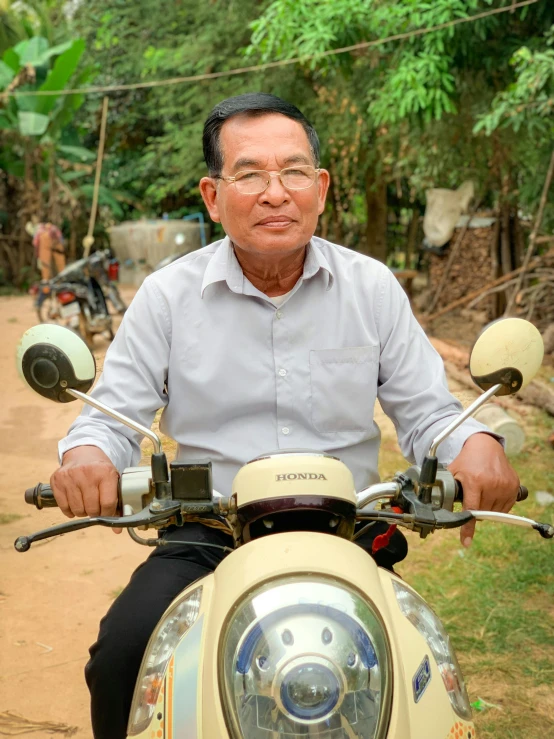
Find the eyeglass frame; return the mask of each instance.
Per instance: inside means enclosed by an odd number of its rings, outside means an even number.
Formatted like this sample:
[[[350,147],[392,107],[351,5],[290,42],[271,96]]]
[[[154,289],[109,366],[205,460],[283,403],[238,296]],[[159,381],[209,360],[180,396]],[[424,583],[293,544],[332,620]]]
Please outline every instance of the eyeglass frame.
[[[273,172],[266,170],[240,170],[235,176],[229,176],[215,175],[212,179],[219,179],[236,185],[237,177],[244,173],[266,173],[269,177],[265,188],[259,192],[251,193],[242,193],[238,190],[237,190],[240,194],[249,195],[259,195],[265,192],[270,186],[272,177],[278,177],[282,185],[286,190],[297,191],[303,191],[314,185],[317,181],[317,177],[322,170],[322,168],[316,168],[311,165],[299,165],[284,168],[278,172]],[[309,168],[314,170],[315,178],[308,186],[300,188],[291,188],[286,186],[283,182],[281,178],[282,173],[288,170],[302,169],[305,168]]]

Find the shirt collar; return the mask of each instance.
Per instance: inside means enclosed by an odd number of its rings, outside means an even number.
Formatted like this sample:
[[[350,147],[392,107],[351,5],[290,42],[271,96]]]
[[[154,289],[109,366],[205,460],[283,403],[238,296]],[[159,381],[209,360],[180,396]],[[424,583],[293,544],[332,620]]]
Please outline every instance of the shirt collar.
[[[231,292],[242,293],[244,286],[244,275],[231,244],[229,237],[224,237],[209,261],[205,271],[201,289],[202,298],[208,286],[217,282],[226,282]],[[324,277],[326,290],[331,288],[334,278],[331,268],[320,246],[312,240],[308,244],[302,280],[306,280],[312,278],[321,270]]]

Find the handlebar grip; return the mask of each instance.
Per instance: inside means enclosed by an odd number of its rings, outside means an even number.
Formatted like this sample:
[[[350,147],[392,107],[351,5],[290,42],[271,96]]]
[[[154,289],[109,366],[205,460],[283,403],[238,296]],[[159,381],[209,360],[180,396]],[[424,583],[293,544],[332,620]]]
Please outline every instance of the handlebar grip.
[[[520,486],[517,493],[516,502],[520,502],[526,500],[528,497],[529,493],[528,489],[524,486]],[[455,502],[463,502],[463,488],[462,484],[459,480],[455,480],[456,487]]]
[[[34,488],[30,488],[25,491],[24,497],[26,504],[33,505],[40,510],[43,508],[52,507],[57,507],[57,503],[52,490],[48,484],[38,483]]]

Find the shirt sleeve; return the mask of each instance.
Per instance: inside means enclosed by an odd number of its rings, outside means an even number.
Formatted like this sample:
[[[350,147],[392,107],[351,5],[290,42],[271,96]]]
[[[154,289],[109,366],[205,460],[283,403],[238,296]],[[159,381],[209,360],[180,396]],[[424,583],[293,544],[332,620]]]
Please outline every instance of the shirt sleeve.
[[[449,392],[442,358],[431,344],[413,314],[406,294],[396,279],[389,270],[384,270],[377,297],[376,318],[380,341],[380,360],[378,398],[384,411],[392,420],[396,429],[401,450],[405,458],[412,462],[421,463],[433,439],[463,410],[460,402]],[[476,433],[485,432],[502,442],[502,438],[493,433],[487,427],[473,419],[468,419],[439,446],[437,454],[439,461],[448,464],[457,456],[468,437]]]
[[[101,377],[91,393],[92,397],[141,424],[149,428],[158,409],[166,406],[167,396],[164,390],[167,377],[170,349],[171,326],[168,309],[155,283],[147,278],[138,291],[126,312],[115,337],[107,352]],[[78,446],[91,445],[100,448],[111,460],[120,472],[126,467],[138,464],[141,456],[140,447],[142,436],[123,424],[85,404],[82,411],[69,430],[67,436],[60,441],[58,448],[60,460],[65,452]]]

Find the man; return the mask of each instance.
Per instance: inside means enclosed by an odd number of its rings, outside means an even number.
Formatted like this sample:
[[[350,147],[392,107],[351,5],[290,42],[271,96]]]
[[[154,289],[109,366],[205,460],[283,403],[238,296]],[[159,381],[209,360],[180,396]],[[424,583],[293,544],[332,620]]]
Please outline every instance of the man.
[[[332,452],[349,466],[359,489],[378,480],[377,461],[380,433],[372,418],[376,396],[395,423],[404,456],[420,461],[433,438],[461,409],[447,390],[442,363],[412,315],[406,296],[384,264],[314,237],[319,213],[323,212],[329,181],[328,171],[319,168],[319,144],[316,133],[298,109],[271,95],[250,94],[228,99],[214,108],[204,127],[204,151],[209,173],[199,185],[211,219],[222,224],[227,238],[188,255],[148,278],[136,295],[107,354],[102,377],[93,393],[98,399],[149,427],[157,408],[164,407],[161,429],[178,442],[178,459],[211,458],[215,489],[228,494],[234,474],[245,461],[276,448],[308,448]],[[175,544],[155,552],[136,572],[103,621],[85,673],[92,697],[93,728],[97,739],[123,738],[134,685],[145,645],[161,614],[180,590],[218,565],[214,549]],[[118,471],[138,461],[140,437],[113,420],[86,407],[59,446],[63,462],[51,481],[59,506],[69,516],[114,514]],[[501,444],[478,422],[468,421],[440,447],[440,454],[463,484],[469,506],[509,511],[520,482],[506,460]],[[224,534],[200,525],[167,534],[177,540],[228,543]],[[395,547],[381,563],[390,566],[404,556],[402,537]],[[473,536],[468,525],[463,538]]]

